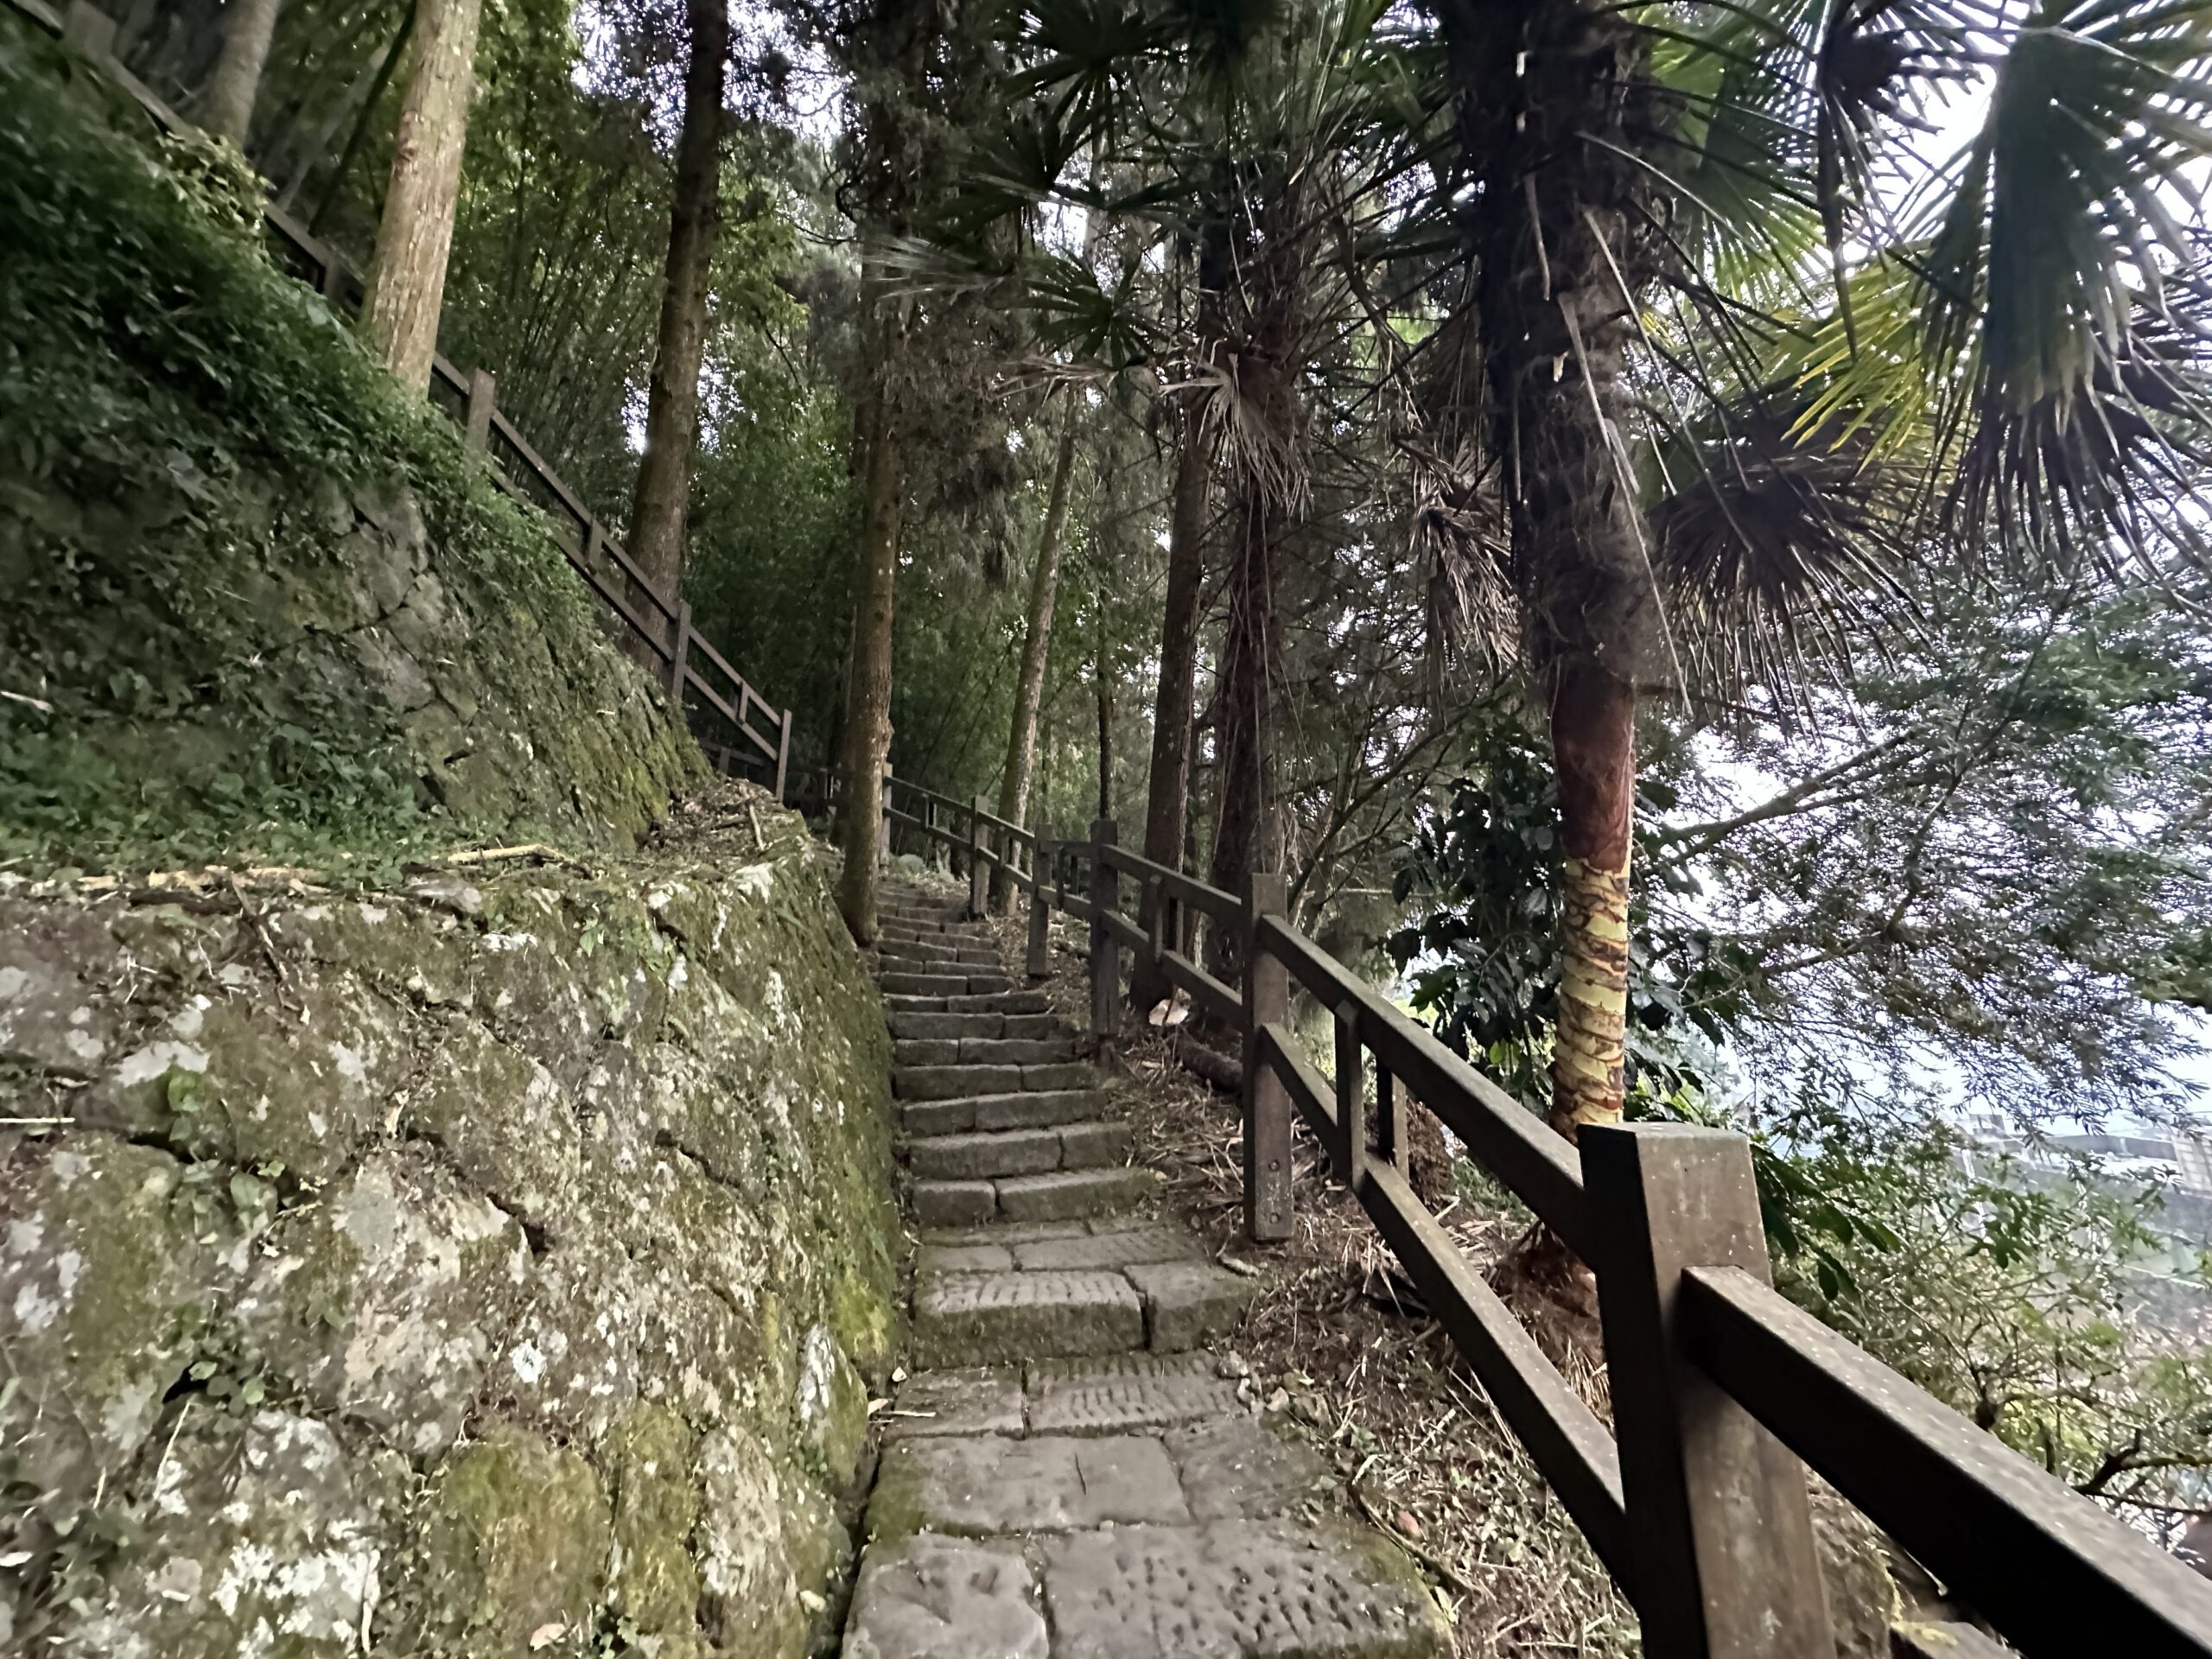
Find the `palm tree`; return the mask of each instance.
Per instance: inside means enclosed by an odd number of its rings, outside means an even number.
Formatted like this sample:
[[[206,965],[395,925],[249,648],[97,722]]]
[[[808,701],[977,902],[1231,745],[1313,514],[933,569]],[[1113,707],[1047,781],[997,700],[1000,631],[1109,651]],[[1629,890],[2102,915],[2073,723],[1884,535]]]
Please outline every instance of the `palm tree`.
[[[1448,395],[1475,415],[1459,432],[1461,483],[1499,504],[1505,534],[1456,538],[1456,585],[1489,599],[1549,716],[1564,846],[1563,975],[1552,1070],[1552,1122],[1565,1134],[1622,1114],[1635,724],[1641,701],[1756,684],[1777,696],[1806,673],[1849,673],[1851,641],[1889,615],[1896,564],[1995,542],[2005,556],[2047,565],[2134,556],[2151,567],[2193,543],[2196,444],[2207,428],[2200,388],[2202,177],[2212,148],[2212,8],[2201,0],[2047,0],[2005,8],[1975,0],[1716,0],[1662,7],[1572,0],[1434,0],[1440,32],[1402,41],[1412,59],[1442,46],[1458,101],[1456,159],[1440,168],[1432,224],[1450,212],[1467,272],[1468,373]],[[1986,76],[1986,116],[1957,156],[1925,160],[1930,112],[1975,89]]]
[[[1235,890],[1249,870],[1279,862],[1270,760],[1281,652],[1274,597],[1281,547],[1306,506],[1305,381],[1321,357],[1341,346],[1351,295],[1333,259],[1356,209],[1382,179],[1403,170],[1414,133],[1377,71],[1372,0],[1249,0],[1244,5],[1142,4],[1125,10],[1117,0],[1035,0],[1016,16],[1008,46],[1033,101],[1015,110],[1007,134],[971,168],[959,230],[995,215],[1026,215],[1053,196],[1112,219],[1159,249],[1161,279],[1101,290],[1095,272],[1034,257],[1002,273],[1039,321],[1039,338],[1094,366],[1144,369],[1169,407],[1176,456],[1145,842],[1147,856],[1177,865],[1183,850],[1204,537],[1216,474],[1227,505],[1226,620],[1216,704],[1220,792],[1210,879]],[[1078,190],[1063,182],[1079,149],[1115,188]]]

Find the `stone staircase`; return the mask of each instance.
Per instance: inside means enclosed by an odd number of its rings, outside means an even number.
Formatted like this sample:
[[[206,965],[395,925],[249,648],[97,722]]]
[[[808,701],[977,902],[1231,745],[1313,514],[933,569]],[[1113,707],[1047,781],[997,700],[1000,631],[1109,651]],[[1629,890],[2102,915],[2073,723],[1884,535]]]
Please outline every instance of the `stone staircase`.
[[[965,902],[908,890],[888,898],[880,911],[878,977],[894,1044],[893,1084],[906,1148],[913,1216],[925,1227],[1076,1220],[1128,1210],[1150,1192],[1150,1173],[1129,1167],[1130,1144],[1126,1127],[1108,1118],[1106,1099],[1093,1069],[1077,1059],[1073,1036],[1049,1013],[1042,993],[1014,989],[985,926],[965,920]]]
[[[966,921],[963,901],[905,887],[886,895],[879,951],[911,1207],[922,1232],[913,1295],[914,1371],[896,1389],[867,1520],[867,1541],[842,1651],[850,1659],[1440,1659],[1451,1649],[1448,1629],[1411,1563],[1370,1529],[1344,1518],[1332,1475],[1317,1457],[1262,1426],[1242,1360],[1206,1346],[1229,1338],[1244,1317],[1253,1285],[1210,1262],[1193,1235],[1141,1211],[1154,1187],[1104,1086],[1038,993],[1012,988],[985,928]]]

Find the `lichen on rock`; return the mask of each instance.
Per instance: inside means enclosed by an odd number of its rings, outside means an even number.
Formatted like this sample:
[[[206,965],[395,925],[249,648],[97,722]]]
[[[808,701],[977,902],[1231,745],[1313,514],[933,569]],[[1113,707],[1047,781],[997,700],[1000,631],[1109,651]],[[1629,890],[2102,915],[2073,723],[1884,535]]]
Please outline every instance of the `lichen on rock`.
[[[520,860],[355,895],[218,886],[193,905],[0,881],[0,1116],[74,1117],[73,1126],[0,1140],[0,1480],[22,1503],[0,1529],[0,1599],[13,1633],[67,1654],[368,1653],[582,1654],[611,1640],[676,1659],[804,1654],[822,1633],[851,1543],[839,1515],[892,1340],[894,1274],[887,1063],[880,1008],[830,901],[827,855],[773,804],[735,785],[689,807],[651,853],[599,856],[590,869]]]

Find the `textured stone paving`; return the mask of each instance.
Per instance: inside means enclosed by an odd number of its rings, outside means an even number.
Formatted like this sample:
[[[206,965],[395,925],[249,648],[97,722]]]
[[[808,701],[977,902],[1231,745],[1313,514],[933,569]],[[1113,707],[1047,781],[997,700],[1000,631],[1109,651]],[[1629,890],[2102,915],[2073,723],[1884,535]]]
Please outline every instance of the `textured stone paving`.
[[[912,1306],[915,1363],[883,1418],[883,1447],[843,1653],[850,1659],[1440,1659],[1451,1650],[1447,1626],[1411,1561],[1377,1533],[1344,1517],[1332,1475],[1318,1457],[1263,1425],[1229,1344],[1246,1313],[1251,1285],[1211,1262],[1187,1230],[1141,1212],[1154,1188],[1106,1090],[1037,993],[1012,990],[985,929],[963,922],[957,903],[913,888],[891,893],[880,954],[912,1211],[922,1230]]]

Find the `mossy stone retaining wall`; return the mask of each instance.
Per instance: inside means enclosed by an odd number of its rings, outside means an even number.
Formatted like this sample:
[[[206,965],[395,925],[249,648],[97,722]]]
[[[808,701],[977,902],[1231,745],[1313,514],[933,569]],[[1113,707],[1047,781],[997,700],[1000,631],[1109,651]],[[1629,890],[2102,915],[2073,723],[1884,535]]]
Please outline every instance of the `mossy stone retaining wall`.
[[[591,870],[521,862],[452,870],[368,896],[212,885],[200,895],[87,898],[0,877],[0,1116],[73,1121],[0,1135],[0,1649],[136,1659],[359,1654],[799,1656],[835,1625],[834,1586],[850,1548],[839,1513],[864,1443],[868,1384],[892,1351],[895,1249],[886,1042],[877,1000],[832,906],[824,855],[795,817],[735,785],[685,810],[655,851],[594,858]]]

